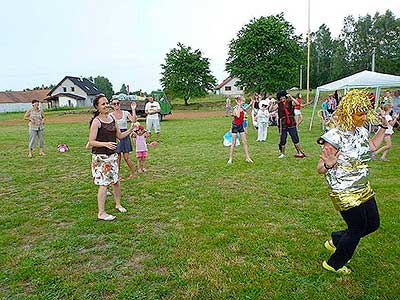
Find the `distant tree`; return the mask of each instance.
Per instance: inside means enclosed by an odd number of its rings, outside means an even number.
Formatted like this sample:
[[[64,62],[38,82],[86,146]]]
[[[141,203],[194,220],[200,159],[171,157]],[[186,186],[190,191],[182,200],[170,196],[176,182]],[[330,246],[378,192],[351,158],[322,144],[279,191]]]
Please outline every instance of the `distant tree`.
[[[311,70],[310,75],[311,83],[311,87],[315,88],[331,81],[333,49],[333,42],[329,28],[323,23],[319,28],[317,32],[311,34]]]
[[[183,98],[186,106],[191,97],[199,97],[207,95],[209,91],[213,89],[216,84],[216,78],[211,73],[209,59],[202,56],[201,50],[195,50],[180,43],[177,43],[177,48],[173,48],[166,56],[165,63],[161,64],[162,70],[162,77],[160,81],[163,88],[166,92],[168,96],[172,98],[179,97]]]
[[[240,85],[250,92],[273,91],[283,88],[287,88],[298,83],[299,66],[303,60],[303,54],[300,44],[300,37],[294,34],[294,27],[284,19],[283,13],[275,16],[261,17],[257,19],[253,19],[240,30],[236,38],[230,42],[226,69],[231,75],[240,77]]]
[[[114,94],[113,88],[111,83],[108,78],[107,78],[103,76],[96,76],[98,77],[94,78],[94,83],[97,88],[103,93],[104,93],[107,98],[110,99]]]
[[[378,12],[372,17],[369,15],[361,16],[356,20],[353,16],[349,16],[344,19],[344,26],[339,37],[345,48],[348,65],[347,68],[350,74],[361,71],[366,69],[371,70],[372,52],[375,47],[376,53],[376,66],[375,71],[400,75],[400,19],[396,17],[389,9],[381,16]]]
[[[396,18],[394,14],[388,9],[382,16],[376,13],[372,20],[372,28],[370,31],[373,37],[374,37],[370,46],[376,49],[376,71],[391,74],[400,75],[400,18]],[[371,50],[369,53],[369,59],[371,56]]]
[[[119,93],[128,94],[127,88],[125,84],[122,84],[121,88],[119,92]]]
[[[350,65],[348,56],[346,48],[343,41],[339,39],[334,39],[333,42],[332,65],[331,80],[334,81],[352,74],[351,68],[349,68],[349,64]]]

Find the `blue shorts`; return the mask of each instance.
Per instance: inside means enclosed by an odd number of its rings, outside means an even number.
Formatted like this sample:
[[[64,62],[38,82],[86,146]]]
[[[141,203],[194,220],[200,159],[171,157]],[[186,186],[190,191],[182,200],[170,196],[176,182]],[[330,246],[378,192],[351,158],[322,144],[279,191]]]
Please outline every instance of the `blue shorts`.
[[[296,127],[292,128],[285,128],[281,130],[280,137],[280,141],[279,145],[284,146],[282,145],[286,145],[287,136],[288,132],[294,144],[298,144],[299,143],[299,139],[297,129]]]
[[[240,133],[244,132],[244,129],[243,124],[241,125],[232,124],[232,128],[231,131],[233,134]]]

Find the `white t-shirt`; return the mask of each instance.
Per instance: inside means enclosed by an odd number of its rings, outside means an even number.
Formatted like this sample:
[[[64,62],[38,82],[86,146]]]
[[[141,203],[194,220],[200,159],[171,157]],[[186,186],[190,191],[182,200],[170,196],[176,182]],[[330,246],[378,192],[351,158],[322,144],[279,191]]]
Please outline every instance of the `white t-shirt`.
[[[156,101],[151,102],[147,102],[145,106],[145,111],[147,111],[148,112],[147,117],[147,119],[158,119],[159,117],[157,111],[160,110],[160,106],[158,102]]]
[[[267,110],[264,111],[261,109],[260,108],[257,114],[257,119],[259,124],[268,124],[269,115],[269,111]]]
[[[127,129],[128,125],[127,123],[128,117],[128,112],[123,110],[122,111],[122,117],[121,119],[117,119],[113,112],[111,114],[115,120],[118,125],[119,129]]]
[[[385,134],[389,134],[392,135],[394,133],[393,128],[394,127],[390,125],[389,122],[393,120],[393,118],[389,115],[385,115],[385,119],[388,121],[388,126],[387,124],[388,129],[385,130]]]

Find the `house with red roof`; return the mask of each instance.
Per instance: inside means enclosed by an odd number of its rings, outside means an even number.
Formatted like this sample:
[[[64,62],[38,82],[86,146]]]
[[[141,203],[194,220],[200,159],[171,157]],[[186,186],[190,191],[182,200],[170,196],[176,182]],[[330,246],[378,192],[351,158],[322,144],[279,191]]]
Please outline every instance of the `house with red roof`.
[[[234,96],[239,96],[244,95],[244,90],[240,85],[240,79],[237,77],[228,76],[223,82],[216,86],[215,90],[218,95],[222,95],[229,96],[227,95]]]
[[[31,100],[39,100],[42,109],[47,109],[47,102],[45,99],[47,95],[50,90],[48,89],[39,89],[41,90],[21,91],[12,91],[0,92],[0,112],[18,112],[25,111],[32,108]]]

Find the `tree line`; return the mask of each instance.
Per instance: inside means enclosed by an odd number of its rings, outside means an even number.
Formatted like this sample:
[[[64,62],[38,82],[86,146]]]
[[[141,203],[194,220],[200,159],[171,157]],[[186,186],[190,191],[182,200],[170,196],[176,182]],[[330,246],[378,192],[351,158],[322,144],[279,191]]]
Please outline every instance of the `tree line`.
[[[230,41],[226,69],[230,75],[239,77],[240,85],[244,87],[247,93],[258,92],[273,92],[299,85],[301,68],[303,81],[302,86],[306,86],[307,46],[307,40],[303,37],[295,34],[295,29],[284,17],[283,13],[273,16],[254,18],[240,29],[236,37]],[[380,14],[361,16],[356,19],[352,16],[346,17],[340,34],[337,38],[333,38],[327,25],[322,24],[317,31],[310,34],[311,50],[310,87],[313,88],[363,70],[371,70],[372,52],[375,51],[375,71],[385,73],[400,75],[400,20],[388,9],[384,14]],[[195,50],[178,42],[178,46],[167,53],[162,69],[161,84],[169,97],[180,97],[184,99],[186,104],[191,97],[205,95],[216,85],[216,81],[209,68],[209,59],[204,57],[199,49]]]
[[[337,38],[333,38],[329,29],[325,24],[322,24],[316,32],[311,33],[311,57],[310,84],[313,89],[324,84],[364,70],[372,70],[372,55],[375,51],[375,71],[378,72],[396,75],[400,75],[400,18],[396,18],[392,11],[388,10],[383,14],[376,13],[374,16],[369,15],[361,16],[356,19],[352,16],[349,16],[344,19],[344,24],[340,34]],[[306,41],[303,41],[303,56],[306,57],[307,49]],[[306,67],[306,59],[301,63]]]

